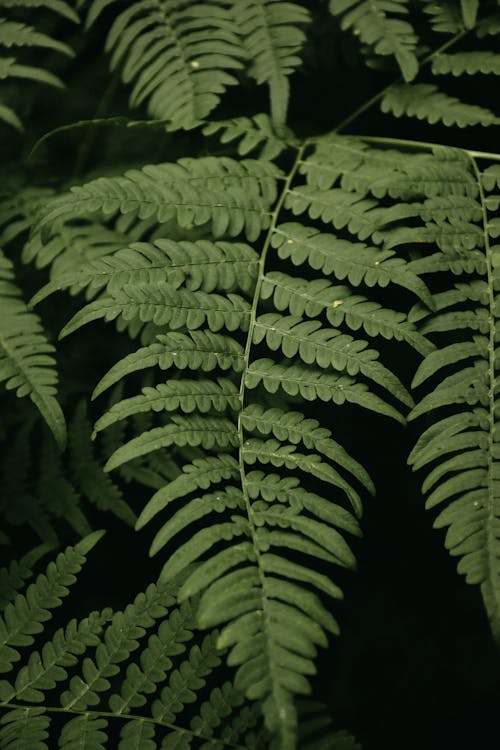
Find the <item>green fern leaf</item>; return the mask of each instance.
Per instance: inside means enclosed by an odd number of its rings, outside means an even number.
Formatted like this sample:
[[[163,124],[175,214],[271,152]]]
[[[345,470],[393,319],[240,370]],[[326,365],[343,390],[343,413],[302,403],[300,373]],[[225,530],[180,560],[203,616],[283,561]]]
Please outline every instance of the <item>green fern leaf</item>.
[[[411,81],[416,77],[419,67],[416,54],[418,39],[409,21],[403,19],[409,14],[408,0],[402,0],[330,0],[329,7],[332,14],[342,16],[341,24],[343,29],[353,29],[354,34],[360,38],[361,42],[370,46],[376,54],[385,56],[389,55],[394,56],[406,82]]]
[[[74,53],[68,45],[59,41],[29,25],[7,17],[0,17],[0,52],[4,52],[2,48],[20,50],[32,47],[51,50],[71,57]],[[26,79],[60,88],[64,86],[59,77],[41,67],[19,63],[16,57],[6,57],[0,55],[0,81],[19,79]],[[78,23],[79,19],[74,10],[64,0],[6,0],[2,5],[2,11],[6,13],[10,9],[14,11],[20,10],[21,14],[27,9],[40,7]],[[7,104],[0,100],[0,120],[19,130],[23,130],[23,124],[13,109]]]
[[[0,381],[4,382],[8,390],[15,389],[18,397],[28,396],[38,409],[47,423],[60,447],[64,447],[66,436],[64,416],[56,398],[57,375],[55,371],[54,348],[46,339],[38,317],[30,312],[21,298],[21,293],[12,281],[14,277],[12,263],[0,252],[0,297],[2,308],[2,314],[0,318]]]
[[[359,372],[386,388],[404,403],[411,407],[413,400],[397,377],[377,361],[378,353],[367,348],[367,342],[354,339],[350,336],[342,334],[337,330],[322,328],[318,321],[305,321],[295,316],[282,317],[279,313],[269,313],[257,318],[254,327],[254,343],[259,344],[265,337],[267,346],[271,351],[280,349],[285,357],[294,358],[298,353],[301,360],[307,364],[316,364],[323,368],[331,367],[336,370],[347,372],[350,375],[357,375]]]
[[[465,74],[470,75],[474,75],[479,73],[487,75],[488,74],[500,75],[500,55],[490,52],[470,51],[457,54],[442,54],[438,55],[433,59],[432,66],[432,72],[436,75],[452,75],[457,77]]]
[[[15,750],[27,750],[32,747],[35,750],[48,750],[48,746],[45,742],[49,735],[48,730],[50,723],[50,717],[46,716],[44,708],[38,708],[26,707],[14,709],[3,714],[0,720],[0,743],[5,747]]]
[[[496,448],[496,415],[495,356],[497,304],[496,299],[497,277],[495,256],[498,249],[492,242],[489,214],[496,204],[486,193],[496,187],[495,171],[491,172],[484,179],[474,159],[470,157],[470,169],[478,184],[480,214],[475,217],[483,236],[482,248],[483,264],[475,266],[476,278],[457,283],[455,287],[436,296],[437,313],[429,322],[421,312],[415,312],[423,321],[421,330],[442,334],[459,332],[459,341],[446,343],[427,355],[417,370],[413,385],[418,386],[432,378],[440,380],[431,392],[424,395],[411,414],[412,419],[445,407],[451,414],[442,418],[439,414],[418,440],[409,459],[415,470],[431,464],[431,469],[423,485],[423,490],[429,493],[425,506],[431,508],[446,504],[433,524],[438,528],[447,527],[446,546],[452,555],[461,557],[457,570],[466,576],[467,583],[479,584],[495,638],[500,635],[500,588],[498,584],[497,493],[495,474]],[[454,371],[447,375],[450,365]]]
[[[46,207],[42,226],[52,225],[56,222],[98,212],[109,217],[119,214],[130,214],[141,219],[155,218],[158,223],[165,223],[175,217],[181,228],[211,224],[213,234],[217,237],[227,234],[234,237],[244,229],[250,242],[256,238],[260,232],[270,224],[269,207],[276,197],[276,180],[281,173],[271,163],[247,160],[240,162],[224,157],[206,157],[199,159],[181,159],[175,164],[148,165],[140,170],[131,170],[122,176],[111,178],[99,178],[81,186],[71,188],[71,192],[65,196],[53,198]]]
[[[167,370],[173,366],[179,369],[201,370],[209,373],[217,367],[223,370],[233,369],[238,372],[243,368],[243,349],[237,341],[224,335],[206,330],[193,330],[186,334],[174,331],[156,337],[156,341],[148,346],[141,348],[124,358],[108,372],[96,387],[93,394],[94,398],[129,374],[145,368],[156,366],[163,370]]]
[[[94,612],[79,622],[74,619],[69,621],[66,626],[57,630],[52,639],[46,642],[42,648],[41,652],[32,652],[25,666],[20,669],[16,676],[15,682],[12,686],[3,681],[1,685],[1,693],[2,701],[7,702],[20,700],[32,703],[42,703],[45,698],[45,692],[54,688],[58,682],[65,681],[67,677],[66,667],[74,666],[78,662],[78,658],[89,646],[97,646],[104,625],[109,618],[111,610],[105,610],[101,613]]]
[[[69,454],[68,466],[73,482],[83,495],[100,510],[112,513],[130,526],[134,526],[136,519],[135,514],[125,500],[120,489],[103,470],[97,458],[94,454],[91,443],[91,428],[87,413],[85,401],[80,401],[77,407],[69,429]]]
[[[94,717],[86,714],[81,716],[77,716],[72,719],[63,726],[59,739],[59,746],[60,750],[72,750],[77,742],[83,750],[105,750],[105,743],[107,740],[107,733],[104,731],[108,725],[107,719]]]
[[[332,439],[330,431],[320,426],[319,422],[314,419],[304,419],[304,415],[299,412],[284,412],[278,408],[267,409],[257,404],[250,404],[243,409],[241,416],[244,427],[249,431],[257,431],[263,435],[273,434],[278,440],[287,440],[294,444],[302,443],[306,448],[317,451],[341,466],[363,483],[365,487],[372,495],[376,491],[367,471],[344,450],[337,442]]]
[[[75,315],[61,331],[60,338],[65,337],[82,326],[100,318],[107,321],[116,319],[120,314],[126,320],[138,319],[142,322],[153,322],[158,326],[170,325],[174,330],[186,326],[192,329],[201,328],[206,322],[211,330],[216,332],[224,327],[231,331],[247,328],[250,309],[248,302],[240,296],[230,293],[226,296],[211,294],[199,291],[177,290],[164,282],[143,282],[115,288],[107,296],[103,296],[90,303]]]
[[[435,32],[451,34],[452,35],[460,33],[463,29],[463,18],[459,7],[455,0],[442,0],[438,3],[433,0],[424,2],[424,12],[430,17],[429,20],[432,28]]]
[[[269,87],[271,118],[278,135],[282,135],[286,123],[289,95],[289,85],[288,78],[299,65],[301,61],[298,55],[305,40],[305,35],[299,27],[310,22],[310,15],[305,8],[295,3],[278,0],[232,0],[232,13],[248,59],[251,63],[248,73],[260,84],[267,83]]]
[[[124,285],[144,281],[154,284],[165,280],[176,290],[184,283],[190,291],[212,292],[216,289],[231,291],[236,288],[247,290],[254,288],[258,257],[253,249],[242,243],[213,243],[202,240],[195,243],[185,241],[157,240],[153,243],[136,243],[113,254],[81,266],[76,273],[56,274],[56,278],[44,287],[33,297],[31,304],[35,305],[57,290],[71,288],[73,293],[85,288],[87,298],[92,297],[104,289],[111,291]]]
[[[119,448],[110,458],[105,466],[105,470],[109,471],[128,461],[151,452],[174,444],[179,445],[201,446],[207,449],[213,448],[217,445],[222,448],[226,448],[237,445],[237,432],[232,422],[225,418],[195,416],[183,417],[174,415],[170,417],[172,421],[163,427],[158,427],[143,433]]]
[[[251,118],[243,117],[234,118],[230,120],[212,121],[205,124],[203,128],[203,134],[209,136],[217,133],[220,141],[223,144],[239,140],[237,147],[240,156],[246,156],[259,148],[258,158],[271,161],[281,154],[287,145],[286,141],[279,137],[275,132],[272,121],[266,113],[260,113]]]
[[[494,113],[485,108],[465,103],[440,91],[434,84],[395,84],[386,92],[381,102],[381,110],[385,113],[390,113],[398,117],[404,116],[415,117],[420,120],[426,120],[432,124],[440,122],[447,126],[456,125],[461,128],[478,125],[487,126],[498,124],[500,120]]]
[[[14,601],[5,607],[0,623],[0,672],[7,672],[20,657],[17,648],[31,645],[34,640],[33,635],[43,631],[42,623],[51,618],[51,610],[61,605],[63,599],[69,592],[69,588],[75,581],[75,575],[81,568],[85,561],[85,555],[97,543],[103,532],[95,532],[73,548],[68,548],[65,553],[60,553],[55,563],[50,563],[46,574],[40,574],[35,581],[28,586],[26,596],[19,594]]]
[[[466,29],[473,29],[476,23],[477,15],[479,8],[479,0],[461,0],[461,7],[464,25]]]
[[[216,382],[200,381],[192,380],[172,381],[153,387],[143,387],[142,395],[123,400],[114,405],[95,425],[95,433],[118,421],[140,412],[159,411],[174,411],[179,410],[185,413],[197,411],[204,413],[212,411],[225,412],[228,407],[236,411],[239,407],[239,395],[235,385],[229,379],[219,378]]]
[[[133,84],[129,105],[134,106],[147,102],[148,111],[153,118],[169,121],[170,129],[192,128],[201,122],[217,105],[225,88],[238,82],[232,71],[241,68],[243,52],[229,13],[222,3],[216,1],[203,3],[189,2],[180,4],[174,0],[161,0],[161,3],[145,0],[130,5],[118,15],[107,36],[106,49],[112,53],[111,70],[121,66],[122,81]],[[98,0],[90,6],[87,25],[94,22],[106,4]]]
[[[75,55],[69,46],[59,41],[52,38],[46,34],[37,31],[32,27],[25,24],[14,21],[10,21],[4,18],[0,18],[0,45],[7,47],[18,47],[31,46],[47,48],[58,51],[69,56]]]
[[[315,270],[320,269],[326,274],[334,274],[337,279],[341,281],[347,278],[351,284],[357,286],[363,281],[368,287],[378,285],[384,287],[391,283],[407,288],[418,296],[429,306],[433,306],[432,298],[424,283],[409,270],[404,260],[396,257],[393,251],[382,251],[362,244],[354,245],[355,250],[353,253],[353,243],[295,223],[287,223],[277,227],[272,239],[273,247],[277,248],[279,257],[283,259],[289,258],[294,265],[298,266],[306,262]]]

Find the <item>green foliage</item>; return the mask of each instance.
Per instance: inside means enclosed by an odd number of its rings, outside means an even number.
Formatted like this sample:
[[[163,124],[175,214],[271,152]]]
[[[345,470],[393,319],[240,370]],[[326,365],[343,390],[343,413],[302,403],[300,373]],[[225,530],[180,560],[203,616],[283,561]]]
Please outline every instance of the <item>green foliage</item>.
[[[36,3],[31,0],[8,0],[2,3],[2,12],[7,12],[8,15],[0,17],[0,79],[2,86],[0,93],[0,120],[15,128],[22,130],[23,126],[18,116],[9,103],[9,93],[4,82],[10,83],[12,79],[25,79],[57,87],[64,85],[59,77],[40,66],[39,62],[28,55],[25,63],[18,55],[33,48],[44,50],[54,50],[67,56],[74,56],[70,46],[37,29],[33,26],[16,20],[16,13],[21,14],[23,10],[39,6],[50,12],[77,23],[79,19],[72,7],[63,0],[40,0]]]
[[[59,86],[59,53],[77,52],[76,65],[68,67],[69,101],[59,108],[30,90],[24,112],[32,121],[25,137],[7,127],[21,125],[10,104],[18,101],[10,88],[0,110],[4,172],[0,198],[0,379],[5,385],[2,399],[0,499],[7,564],[0,572],[0,748],[19,749],[244,748],[352,750],[359,747],[349,734],[332,728],[327,709],[308,697],[317,687],[318,660],[340,631],[341,601],[359,550],[364,502],[378,490],[372,471],[391,423],[401,436],[409,418],[420,432],[409,458],[413,470],[428,469],[422,488],[428,509],[443,506],[433,525],[447,528],[445,543],[469,582],[479,586],[495,640],[500,640],[500,609],[497,370],[500,173],[497,154],[448,145],[446,128],[495,128],[500,122],[494,96],[482,96],[500,72],[498,3],[488,0],[432,2],[336,0],[315,4],[277,0],[97,0],[77,5],[87,23],[75,28],[76,13],[60,0],[3,0],[0,45],[26,51],[28,64],[0,60],[0,78],[19,76]],[[49,620],[74,583],[86,603],[85,583],[76,577],[100,534],[95,527],[111,529],[101,544],[111,558],[146,566],[135,546],[112,541],[114,530],[147,544],[157,569],[131,604],[115,603],[101,611]],[[423,140],[382,136],[388,119],[404,134],[416,118]],[[65,551],[29,584],[40,558],[61,543]],[[356,136],[354,123],[375,105],[373,132]],[[336,121],[321,125],[314,112],[328,98]],[[15,533],[27,553],[16,562],[11,547]],[[325,44],[332,64],[320,73]],[[114,76],[104,91],[108,65]]]

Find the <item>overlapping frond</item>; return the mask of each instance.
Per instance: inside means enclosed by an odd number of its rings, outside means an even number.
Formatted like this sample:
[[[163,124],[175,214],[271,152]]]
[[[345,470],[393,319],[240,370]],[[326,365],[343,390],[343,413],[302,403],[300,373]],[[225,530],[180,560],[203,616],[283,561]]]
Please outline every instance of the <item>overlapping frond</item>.
[[[238,82],[233,72],[242,67],[243,50],[226,3],[222,0],[213,0],[201,3],[190,0],[140,0],[131,2],[115,19],[107,37],[106,50],[111,53],[111,70],[120,67],[123,82],[132,85],[130,100],[131,107],[147,103],[148,112],[154,118],[168,121],[171,129],[191,128],[201,122],[217,105],[226,88]],[[89,9],[88,24],[93,23],[105,7],[110,4],[108,0],[95,0]]]
[[[500,542],[499,529],[500,507],[497,464],[498,454],[497,396],[498,292],[497,254],[499,249],[495,242],[498,235],[498,190],[500,183],[498,167],[488,167],[482,173],[472,157],[464,167],[475,178],[477,211],[472,219],[481,232],[481,241],[476,243],[473,251],[477,257],[470,261],[470,248],[440,246],[440,253],[420,261],[422,272],[451,270],[458,278],[455,284],[435,297],[437,313],[427,319],[423,311],[416,308],[414,318],[423,320],[421,331],[442,343],[423,360],[415,376],[414,387],[428,381],[433,387],[420,401],[411,414],[413,419],[425,414],[432,422],[421,434],[410,456],[413,469],[430,468],[422,489],[428,494],[426,508],[444,506],[433,524],[438,528],[447,528],[446,545],[452,555],[459,557],[458,569],[470,584],[479,584],[495,638],[500,638]],[[441,217],[443,224],[453,222],[452,218]],[[440,264],[432,262],[437,257]]]
[[[293,2],[282,2],[282,0],[231,0],[231,11],[248,60],[248,73],[260,84],[267,84],[269,88],[271,119],[278,135],[282,136],[286,122],[289,98],[289,77],[301,63],[300,52],[305,40],[303,26],[310,22],[310,14],[305,7]]]
[[[66,430],[64,416],[56,398],[57,374],[55,369],[54,348],[48,341],[44,333],[39,317],[29,310],[22,298],[21,292],[14,282],[14,272],[12,264],[0,250],[0,302],[1,306],[0,325],[0,380],[8,390],[15,390],[18,397],[28,396],[40,412],[53,433],[58,444],[63,448],[66,438]]]
[[[353,567],[356,561],[344,536],[358,536],[363,492],[374,492],[370,477],[321,424],[300,412],[300,402],[350,403],[404,422],[402,411],[414,404],[407,390],[361,334],[404,340],[425,354],[433,348],[401,311],[387,309],[370,297],[370,287],[398,285],[432,306],[429,290],[404,258],[384,246],[408,216],[420,216],[422,191],[435,195],[430,161],[375,149],[349,138],[323,139],[298,157],[281,193],[274,188],[275,171],[222,159],[148,171],[150,189],[132,203],[120,196],[130,187],[126,177],[82,186],[71,196],[49,202],[40,225],[50,232],[52,223],[87,210],[104,213],[131,210],[160,216],[151,206],[164,174],[198,175],[207,162],[218,183],[218,204],[230,205],[241,188],[232,175],[251,174],[252,198],[266,217],[257,228],[264,234],[264,248],[253,235],[254,248],[237,239],[246,223],[214,225],[210,197],[191,187],[189,221],[198,215],[200,202],[208,206],[202,220],[215,236],[234,235],[235,239],[138,243],[80,266],[74,273],[59,274],[35,297],[35,302],[61,289],[84,290],[92,299],[63,329],[62,336],[97,318],[154,321],[160,328],[156,338],[118,362],[98,384],[94,396],[132,375],[153,368],[168,373],[168,381],[143,386],[141,393],[117,400],[94,426],[99,435],[141,415],[157,415],[157,422],[116,447],[105,468],[110,471],[166,449],[187,446],[201,452],[183,463],[180,473],[155,491],[136,524],[140,529],[158,517],[162,523],[152,542],[151,555],[171,549],[163,567],[162,580],[186,576],[179,593],[181,601],[201,595],[197,618],[201,627],[224,626],[217,646],[230,649],[228,663],[237,668],[235,686],[249,699],[262,701],[266,725],[282,749],[296,747],[295,695],[308,693],[317,647],[327,644],[327,633],[338,633],[338,626],[322,597],[341,597],[340,589],[310,561]],[[391,178],[371,189],[370,169],[388,159],[395,163]],[[162,215],[186,220],[183,212],[175,213],[178,193],[163,191]],[[379,204],[378,196],[410,194],[409,211]],[[351,195],[366,202],[354,222],[342,218]],[[263,405],[278,392],[283,404],[294,398],[294,410]],[[293,270],[307,262],[315,276],[305,283]],[[326,211],[317,212],[314,202],[319,190]],[[267,256],[282,269],[266,271]],[[359,181],[355,193],[347,181],[353,174]],[[288,221],[291,212],[306,225]],[[221,181],[221,170],[232,176]],[[330,283],[333,276],[344,285]],[[357,240],[361,230],[366,243]]]
[[[46,750],[54,746],[68,750],[77,746],[91,750],[104,747],[108,740],[111,717],[120,727],[117,747],[121,750],[137,747],[154,750],[158,748],[245,747],[262,750],[268,745],[266,733],[261,730],[259,713],[245,704],[244,695],[229,682],[221,682],[216,670],[221,663],[221,654],[217,652],[217,631],[209,632],[198,644],[193,643],[197,601],[174,606],[178,584],[151,584],[122,611],[94,611],[82,619],[72,619],[51,633],[47,623],[54,607],[58,607],[75,581],[88,553],[102,535],[99,531],[59,555],[37,579],[5,606],[0,621],[0,742],[2,746]],[[193,708],[188,726],[183,726],[182,715],[187,705]],[[39,549],[27,557],[25,565],[33,564],[40,555]],[[202,699],[199,695],[207,684],[216,684]],[[39,649],[33,649],[34,634],[42,640]],[[58,717],[65,717],[61,723],[53,720]]]
[[[354,34],[377,55],[394,57],[405,80],[410,81],[414,79],[418,72],[419,65],[417,55],[418,36],[408,19],[409,11],[409,0],[330,0],[329,6],[331,13],[337,16],[341,16],[341,25],[343,29],[352,29]]]
[[[18,21],[15,16],[16,11],[37,7],[42,8],[50,14],[55,14],[78,23],[78,16],[70,5],[62,0],[45,0],[35,3],[24,0],[11,0],[2,4],[2,13],[10,11],[9,15],[0,17],[0,81],[9,83],[14,80],[21,80],[26,79],[56,87],[62,87],[63,83],[58,76],[35,64],[33,59],[29,58],[25,61],[21,53],[32,48],[45,49],[55,51],[67,56],[75,54],[67,44],[57,40],[50,35],[28,24]],[[0,92],[0,121],[20,130],[24,129],[21,121],[5,95],[5,90],[2,86],[3,92]]]

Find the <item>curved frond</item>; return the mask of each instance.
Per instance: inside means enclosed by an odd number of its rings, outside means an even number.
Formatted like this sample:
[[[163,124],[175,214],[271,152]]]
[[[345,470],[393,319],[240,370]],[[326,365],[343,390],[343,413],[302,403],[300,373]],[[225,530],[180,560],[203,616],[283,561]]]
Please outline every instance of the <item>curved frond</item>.
[[[475,251],[481,254],[483,262],[461,272],[467,274],[466,280],[457,282],[455,287],[436,296],[437,314],[427,321],[423,315],[422,331],[440,337],[448,333],[448,340],[426,356],[416,373],[413,383],[415,387],[430,381],[438,384],[418,402],[410,417],[430,415],[432,422],[419,438],[409,458],[414,469],[427,468],[429,472],[422,489],[428,493],[426,508],[443,507],[433,524],[438,528],[447,528],[445,544],[452,555],[460,557],[458,571],[466,576],[467,582],[479,585],[495,638],[500,638],[500,585],[498,519],[500,515],[500,503],[497,485],[497,358],[495,353],[498,337],[498,278],[496,256],[498,248],[495,244],[495,218],[491,211],[497,200],[491,202],[489,192],[497,189],[496,167],[487,168],[482,174],[472,157],[469,168],[478,184],[478,215],[474,217],[483,237],[482,248]],[[447,249],[443,247],[443,260],[447,260]],[[455,342],[449,343],[449,333],[455,337]],[[441,269],[447,272],[448,266],[445,261]],[[457,267],[453,273],[461,274]]]
[[[18,397],[28,396],[38,409],[50,428],[60,447],[64,447],[66,436],[66,427],[63,413],[56,398],[57,375],[55,370],[54,347],[47,341],[38,316],[30,311],[22,299],[20,291],[13,281],[14,275],[12,263],[0,252],[0,300],[1,304],[0,327],[0,382],[4,382],[7,390],[15,390]]]

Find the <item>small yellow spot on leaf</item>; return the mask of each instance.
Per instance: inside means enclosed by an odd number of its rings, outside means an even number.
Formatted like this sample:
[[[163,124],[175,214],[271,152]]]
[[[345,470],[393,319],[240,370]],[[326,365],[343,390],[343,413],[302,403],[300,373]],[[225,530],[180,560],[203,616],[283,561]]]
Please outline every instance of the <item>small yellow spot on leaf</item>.
[[[343,304],[343,300],[333,300],[331,304],[332,308],[336,308]]]
[[[195,60],[192,60],[190,64],[192,68],[196,68],[195,69],[200,67],[200,65],[199,61]]]
[[[294,241],[292,239],[288,239],[287,242],[287,244],[293,244]]]
[[[375,266],[379,266],[381,262],[380,260],[375,260],[374,263]]]

